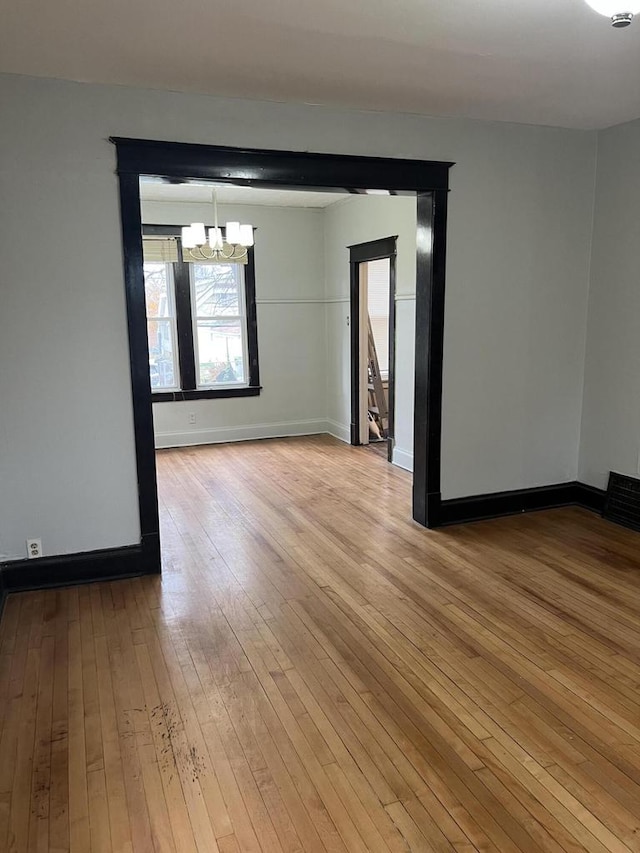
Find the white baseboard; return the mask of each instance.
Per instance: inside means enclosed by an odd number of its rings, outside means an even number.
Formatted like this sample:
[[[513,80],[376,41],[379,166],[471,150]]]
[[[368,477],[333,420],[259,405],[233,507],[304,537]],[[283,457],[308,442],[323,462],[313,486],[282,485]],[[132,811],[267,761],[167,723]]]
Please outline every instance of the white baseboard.
[[[413,473],[413,454],[404,450],[395,447],[393,450],[393,454],[392,463],[397,466]]]
[[[155,434],[155,445],[156,449],[242,441],[301,435],[310,435],[331,432],[328,422],[323,419],[276,423],[245,425],[192,430],[181,432],[163,432]]]
[[[327,431],[334,437],[348,444],[351,442],[351,433],[349,425],[344,425],[330,419],[326,421],[327,427]],[[413,453],[401,449],[396,447],[393,452],[392,464],[413,473]]]
[[[346,443],[350,444],[351,438],[350,426],[341,424],[330,419],[326,420],[326,431],[334,437]]]
[[[348,444],[350,443],[350,426],[339,423],[330,419],[317,419],[288,422],[280,422],[268,424],[257,424],[228,427],[218,427],[206,429],[197,429],[181,432],[160,432],[155,435],[155,448],[160,449],[246,441],[280,437],[325,434],[327,433]],[[413,471],[413,454],[394,447],[393,456],[393,464],[409,471]]]

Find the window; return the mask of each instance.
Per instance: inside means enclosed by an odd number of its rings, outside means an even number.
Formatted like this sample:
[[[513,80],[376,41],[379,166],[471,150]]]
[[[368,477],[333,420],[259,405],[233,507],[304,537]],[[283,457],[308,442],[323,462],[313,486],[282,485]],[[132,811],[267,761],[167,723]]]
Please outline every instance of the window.
[[[196,381],[199,388],[222,386],[243,385],[247,383],[248,369],[247,329],[245,305],[244,266],[239,264],[191,263],[190,267],[192,291],[192,305],[194,309],[194,334],[197,372]]]
[[[145,226],[143,230],[145,299],[146,303],[150,380],[154,402],[171,401],[212,397],[253,396],[260,393],[258,363],[253,248],[249,249],[246,263],[187,262],[182,255],[178,226]]]
[[[158,262],[144,262],[145,291],[147,311],[147,329],[149,349],[150,381],[152,389],[173,390],[178,388],[176,316],[175,314],[175,291],[173,277],[173,269],[171,264]]]

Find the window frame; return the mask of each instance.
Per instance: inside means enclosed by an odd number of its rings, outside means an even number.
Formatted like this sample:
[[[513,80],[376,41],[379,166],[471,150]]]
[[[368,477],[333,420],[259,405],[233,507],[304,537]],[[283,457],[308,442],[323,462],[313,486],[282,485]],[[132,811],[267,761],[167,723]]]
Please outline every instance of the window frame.
[[[199,321],[216,320],[223,320],[236,323],[240,326],[241,336],[241,342],[245,371],[248,376],[249,370],[248,332],[246,297],[245,264],[235,264],[241,271],[241,279],[238,291],[238,302],[241,313],[230,315],[221,314],[209,316],[197,314],[196,285],[194,267],[199,265],[204,266],[208,265],[207,261],[188,263],[190,276],[192,313],[194,341],[194,358],[196,370],[196,386],[198,390],[210,390],[218,388],[245,388],[249,382],[229,382],[211,386],[200,384],[200,345],[198,337]]]
[[[244,300],[246,324],[245,331],[246,340],[248,384],[199,388],[197,383],[196,344],[194,337],[195,315],[192,306],[192,279],[189,269],[190,264],[182,259],[181,226],[167,225],[142,225],[142,236],[171,236],[178,240],[178,261],[173,263],[174,301],[177,332],[177,364],[181,387],[177,390],[157,391],[151,390],[152,402],[174,402],[201,399],[216,399],[258,396],[262,390],[259,374],[256,301],[255,294],[255,270],[254,247],[248,247],[247,263],[243,265],[244,275]]]
[[[149,324],[152,323],[168,322],[171,330],[172,346],[173,375],[175,380],[180,378],[178,351],[179,353],[177,326],[176,290],[174,276],[174,265],[166,262],[151,262],[159,265],[164,264],[166,271],[167,302],[168,314],[164,316],[160,316],[150,317],[146,314],[147,326],[147,336],[149,336]],[[152,384],[152,393],[174,393],[180,390],[179,386],[175,384],[172,386],[166,387],[160,387],[155,390]],[[146,294],[146,279],[145,281],[145,296]]]

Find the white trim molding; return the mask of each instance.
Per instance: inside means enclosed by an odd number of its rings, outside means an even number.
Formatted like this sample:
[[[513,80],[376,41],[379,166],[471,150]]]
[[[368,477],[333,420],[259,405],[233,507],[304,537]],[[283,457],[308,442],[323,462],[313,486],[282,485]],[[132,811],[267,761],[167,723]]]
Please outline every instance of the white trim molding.
[[[413,472],[413,453],[394,447],[393,452],[392,463],[401,468],[410,472]]]
[[[272,298],[256,298],[256,305],[270,305],[293,304],[325,304],[326,300],[323,297],[319,298],[306,298],[284,297],[279,298],[276,297]]]
[[[348,303],[351,297],[347,296],[345,297],[311,297],[307,298],[283,297],[256,298],[256,304],[270,305],[291,304],[320,304],[324,305],[329,304]],[[404,297],[415,299],[415,295],[411,297]]]
[[[271,423],[197,429],[179,432],[158,432],[155,436],[155,449],[165,449],[223,443],[231,443],[272,438],[309,435],[328,434],[345,443],[350,444],[350,427],[330,419],[319,419]],[[409,471],[413,471],[413,454],[394,447],[392,464]]]
[[[219,427],[178,432],[160,432],[155,434],[155,445],[156,449],[236,442],[269,438],[320,434],[331,432],[328,422],[324,419],[299,421]]]
[[[339,423],[330,419],[326,420],[327,432],[334,437],[346,443],[350,444],[351,439],[350,426]]]

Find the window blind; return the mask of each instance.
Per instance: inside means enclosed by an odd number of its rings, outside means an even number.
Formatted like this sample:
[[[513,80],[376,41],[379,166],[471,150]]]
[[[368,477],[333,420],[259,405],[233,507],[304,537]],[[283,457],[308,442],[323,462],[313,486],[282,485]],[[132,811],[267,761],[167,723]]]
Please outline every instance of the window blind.
[[[145,236],[143,239],[143,257],[145,262],[173,263],[178,261],[178,246],[176,238],[163,236],[158,237],[152,236]]]
[[[143,241],[143,258],[145,262],[174,263],[179,260],[178,238],[171,236],[144,236]],[[247,264],[249,257],[245,254],[243,258],[212,260],[205,258],[193,257],[188,250],[182,249],[182,255],[184,262],[191,263]],[[226,242],[223,247],[226,253],[232,253],[233,247]],[[208,247],[204,247],[205,254],[209,251]],[[198,254],[196,249],[194,254]]]

